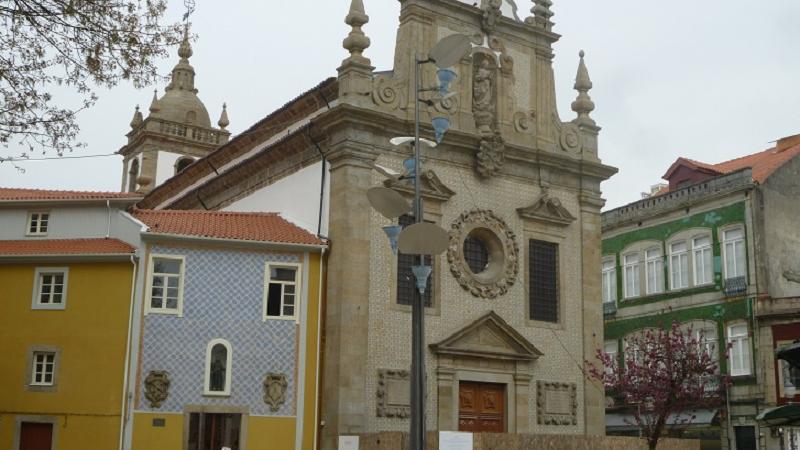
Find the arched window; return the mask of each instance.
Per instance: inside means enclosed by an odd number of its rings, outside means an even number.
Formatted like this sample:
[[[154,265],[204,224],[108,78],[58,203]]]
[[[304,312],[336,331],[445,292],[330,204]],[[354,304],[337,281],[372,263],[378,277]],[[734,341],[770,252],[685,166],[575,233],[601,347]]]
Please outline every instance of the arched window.
[[[208,345],[206,355],[205,381],[204,392],[205,395],[214,395],[225,396],[230,395],[232,353],[230,343],[222,339],[213,339]]]
[[[137,187],[137,180],[139,173],[139,161],[137,157],[131,160],[129,169],[128,174],[128,192],[135,192]]]
[[[194,162],[194,159],[190,157],[182,157],[176,161],[175,168],[175,174],[177,174],[181,172]]]

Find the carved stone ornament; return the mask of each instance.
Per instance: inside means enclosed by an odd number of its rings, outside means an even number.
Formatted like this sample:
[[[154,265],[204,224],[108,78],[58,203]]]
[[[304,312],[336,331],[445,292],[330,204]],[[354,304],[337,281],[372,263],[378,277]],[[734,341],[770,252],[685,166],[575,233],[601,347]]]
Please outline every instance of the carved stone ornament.
[[[491,210],[475,209],[464,213],[451,225],[450,238],[447,256],[451,272],[461,286],[475,297],[488,298],[495,298],[505,294],[511,286],[515,283],[519,267],[518,259],[519,255],[519,250],[514,233],[503,219],[499,218]],[[488,251],[488,265],[482,273],[473,273],[465,258],[464,251],[464,242],[469,237],[479,239]]]
[[[531,206],[517,209],[518,214],[523,218],[560,226],[566,226],[577,219],[563,206],[558,198],[550,197],[546,190],[539,199]]]
[[[456,193],[443,183],[433,170],[424,170],[420,175],[420,185],[421,195],[425,198],[443,201],[449,200]],[[383,182],[384,186],[409,195],[414,195],[414,184],[412,179],[408,178],[400,180],[399,177],[390,175],[385,171],[380,171],[389,177]]]
[[[263,383],[264,391],[264,402],[269,405],[272,412],[277,412],[286,400],[286,392],[288,385],[286,374],[272,373],[267,373],[267,374]]]
[[[792,282],[796,283],[800,283],[800,272],[792,271],[784,271],[783,276],[786,280]]]
[[[536,112],[532,110],[527,112],[521,111],[516,112],[513,116],[513,123],[515,131],[519,133],[530,134],[535,134],[536,128]]]
[[[504,150],[505,152],[505,144],[504,140],[500,134],[496,134],[481,139],[476,157],[476,169],[481,177],[488,178],[498,174],[504,165],[505,159]]]
[[[541,425],[577,425],[577,388],[575,383],[550,382],[544,381],[537,381],[537,422]]]
[[[578,126],[572,123],[565,123],[561,125],[560,136],[560,142],[561,148],[565,151],[575,155],[581,154],[582,146],[582,138]]]
[[[168,393],[170,385],[169,374],[165,371],[150,371],[144,380],[145,390],[145,397],[150,403],[150,407],[155,408],[159,408],[168,397]]]
[[[487,34],[492,34],[495,30],[498,22],[502,16],[501,7],[504,0],[483,0],[482,8],[483,12],[481,20],[481,29]]]
[[[375,104],[380,107],[385,107],[392,110],[397,109],[403,102],[402,92],[403,80],[395,80],[386,75],[379,75],[374,78],[373,82],[372,99]]]
[[[407,419],[410,415],[410,375],[408,370],[379,369],[377,396],[377,417],[400,418]]]

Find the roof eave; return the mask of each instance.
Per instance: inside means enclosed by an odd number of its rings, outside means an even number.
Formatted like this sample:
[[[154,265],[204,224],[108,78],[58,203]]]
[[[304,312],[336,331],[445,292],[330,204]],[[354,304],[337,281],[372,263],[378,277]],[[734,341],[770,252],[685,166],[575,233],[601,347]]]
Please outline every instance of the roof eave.
[[[164,242],[175,241],[191,243],[209,243],[234,246],[252,248],[296,251],[300,250],[305,251],[321,251],[328,248],[328,244],[315,244],[293,243],[270,241],[261,241],[237,239],[208,237],[202,236],[167,233],[142,232],[141,236],[143,240],[151,242]]]
[[[6,254],[0,255],[0,264],[27,263],[46,262],[50,263],[63,262],[120,262],[129,261],[132,257],[136,257],[135,252],[129,253],[97,253],[75,254],[28,254],[12,255]]]
[[[114,197],[91,199],[36,199],[14,200],[4,200],[0,199],[0,207],[40,207],[46,205],[67,205],[72,206],[96,204],[104,205],[107,203],[123,205],[127,207],[136,203],[145,198],[142,196],[140,197],[125,197],[127,198]]]

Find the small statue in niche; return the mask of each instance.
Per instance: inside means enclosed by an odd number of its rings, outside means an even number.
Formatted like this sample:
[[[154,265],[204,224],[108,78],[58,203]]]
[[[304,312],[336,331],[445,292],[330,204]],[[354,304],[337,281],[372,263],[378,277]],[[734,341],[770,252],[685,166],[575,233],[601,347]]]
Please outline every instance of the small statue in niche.
[[[491,134],[494,123],[495,115],[495,97],[494,93],[495,83],[495,71],[488,59],[484,57],[480,61],[476,66],[473,83],[473,112],[478,130],[480,134]]]

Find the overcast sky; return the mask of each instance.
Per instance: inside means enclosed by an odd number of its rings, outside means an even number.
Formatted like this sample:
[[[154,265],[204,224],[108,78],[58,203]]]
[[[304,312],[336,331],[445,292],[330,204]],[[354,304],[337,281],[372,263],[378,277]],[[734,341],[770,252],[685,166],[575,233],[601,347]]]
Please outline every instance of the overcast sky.
[[[800,0],[708,0],[688,2],[641,0],[554,0],[555,30],[563,38],[555,45],[556,88],[561,119],[570,120],[575,116],[569,106],[576,94],[572,88],[580,49],[587,50],[586,60],[594,86],[590,93],[597,107],[593,116],[601,127],[600,157],[621,171],[602,187],[610,209],[635,200],[659,179],[678,155],[712,163],[767,149],[775,139],[800,132],[797,109],[800,44],[796,30],[796,18],[800,16]],[[340,43],[350,29],[343,22],[350,0],[294,0],[290,2],[239,0],[198,0],[191,30],[198,35],[191,62],[197,72],[196,86],[215,124],[226,101],[234,135],[335,72],[346,53]],[[0,186],[58,189],[120,190],[121,168],[120,156],[20,163],[27,171],[22,175],[6,163],[0,165]],[[100,100],[93,109],[80,114],[81,140],[89,145],[80,155],[110,154],[122,147],[137,102],[146,114],[153,90],[137,90],[127,84],[111,90],[99,90]],[[363,0],[371,21],[363,28],[373,43],[365,52],[379,71],[391,68],[400,3],[395,0]],[[170,0],[170,17],[179,18],[183,11],[183,1]],[[166,75],[177,61],[176,49],[160,66]],[[517,0],[521,13],[527,13],[532,4],[527,0]],[[18,148],[0,149],[3,156],[18,155]],[[164,82],[158,88],[163,95]]]

